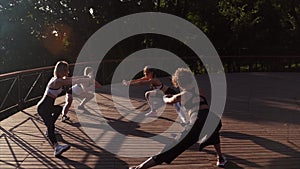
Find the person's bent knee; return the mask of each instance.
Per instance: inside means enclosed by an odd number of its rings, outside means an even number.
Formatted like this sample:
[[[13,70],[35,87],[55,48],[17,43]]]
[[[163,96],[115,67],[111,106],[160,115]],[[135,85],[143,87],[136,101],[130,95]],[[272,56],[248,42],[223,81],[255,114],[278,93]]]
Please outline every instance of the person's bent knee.
[[[150,93],[150,92],[149,91],[145,93],[145,97],[148,101]]]

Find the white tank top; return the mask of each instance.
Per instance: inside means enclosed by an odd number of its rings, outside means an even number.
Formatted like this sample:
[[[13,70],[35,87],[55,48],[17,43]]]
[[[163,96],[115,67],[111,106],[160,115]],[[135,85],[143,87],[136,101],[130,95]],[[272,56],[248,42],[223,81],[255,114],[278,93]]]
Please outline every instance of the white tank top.
[[[49,82],[46,88],[46,94],[50,93],[52,95],[56,97],[63,91],[62,87],[61,87],[57,89],[50,88],[50,84],[54,79],[53,77]]]

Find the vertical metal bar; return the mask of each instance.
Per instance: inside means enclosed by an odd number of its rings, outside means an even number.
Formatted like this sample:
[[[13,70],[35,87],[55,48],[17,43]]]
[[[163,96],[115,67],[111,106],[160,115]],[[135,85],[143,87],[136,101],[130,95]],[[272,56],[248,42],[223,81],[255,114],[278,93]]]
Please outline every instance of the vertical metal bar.
[[[38,76],[32,85],[30,89],[26,95],[24,99],[24,102],[26,102],[29,95],[35,86],[37,82],[41,76],[42,72],[41,74],[40,72]]]
[[[19,109],[23,108],[20,106],[24,105],[22,104],[23,102],[21,96],[21,83],[22,79],[21,78],[21,74],[18,74],[17,78],[18,80],[18,103]]]
[[[2,108],[4,104],[7,99],[7,98],[11,91],[13,87],[17,80],[17,77],[15,77],[13,82],[8,91],[5,97],[4,98],[4,99],[0,107],[0,110]]]

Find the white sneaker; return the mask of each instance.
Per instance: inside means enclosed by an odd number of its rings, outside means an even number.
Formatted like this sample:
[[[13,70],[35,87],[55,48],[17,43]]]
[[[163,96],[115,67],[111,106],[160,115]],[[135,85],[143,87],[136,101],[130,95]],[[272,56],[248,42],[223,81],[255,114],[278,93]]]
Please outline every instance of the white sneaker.
[[[64,122],[65,122],[70,119],[70,117],[65,115],[63,116],[62,117],[61,121]]]
[[[222,156],[222,159],[220,159],[218,158],[216,165],[219,167],[224,167],[227,162],[228,162],[225,157],[226,156]]]
[[[57,157],[59,156],[64,152],[70,149],[70,145],[59,145],[55,148],[54,152],[54,156]]]

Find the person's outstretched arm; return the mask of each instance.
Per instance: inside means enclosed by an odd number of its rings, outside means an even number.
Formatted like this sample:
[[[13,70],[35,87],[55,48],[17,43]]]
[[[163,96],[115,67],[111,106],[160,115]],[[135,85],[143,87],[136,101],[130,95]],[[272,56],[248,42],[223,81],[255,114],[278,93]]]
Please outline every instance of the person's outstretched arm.
[[[178,93],[180,94],[172,95],[165,95],[163,98],[164,102],[168,104],[173,104],[177,102],[180,102],[181,101],[181,97],[182,93]]]
[[[150,84],[151,83],[151,79],[145,78],[147,77],[143,77],[139,79],[136,79],[128,81],[124,80],[122,81],[123,85],[128,86],[129,85],[144,84]]]

